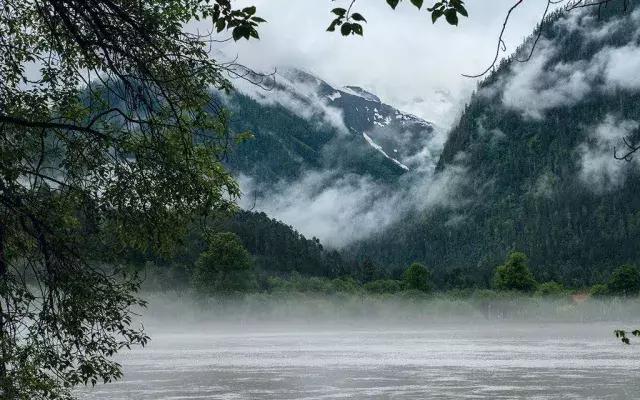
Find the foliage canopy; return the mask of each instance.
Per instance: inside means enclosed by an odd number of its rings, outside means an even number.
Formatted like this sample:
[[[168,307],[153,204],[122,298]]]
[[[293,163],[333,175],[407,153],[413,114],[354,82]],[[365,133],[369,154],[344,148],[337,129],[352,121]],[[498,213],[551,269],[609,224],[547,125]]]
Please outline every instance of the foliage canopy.
[[[264,21],[255,15],[255,8],[233,9],[230,1],[164,0],[159,1],[113,0],[82,1],[66,0],[27,1],[5,0],[0,15],[0,397],[8,399],[45,399],[69,398],[72,386],[120,378],[120,366],[110,358],[118,349],[148,342],[143,330],[133,326],[132,307],[145,304],[134,296],[139,280],[116,267],[105,267],[100,261],[112,261],[127,248],[168,252],[194,216],[233,209],[239,188],[220,162],[227,146],[226,115],[215,102],[210,89],[229,90],[229,77],[238,72],[233,65],[221,64],[208,57],[212,37],[183,32],[183,25],[194,18],[212,18],[218,31],[228,29],[235,39],[257,37],[256,26]]]
[[[408,269],[404,271],[403,276],[403,281],[407,289],[416,290],[424,292],[429,292],[431,289],[431,272],[423,265],[419,263],[413,263]]]
[[[536,289],[537,284],[530,270],[529,269],[527,256],[523,253],[519,252],[513,252],[508,255],[504,264],[497,267],[494,276],[494,284],[497,289],[504,290],[515,290],[519,291],[530,292]]]
[[[250,253],[244,248],[238,236],[232,233],[225,232],[211,234],[208,239],[208,248],[197,260],[193,278],[195,287],[201,292],[207,294],[245,292],[256,286],[252,273],[253,264]]]

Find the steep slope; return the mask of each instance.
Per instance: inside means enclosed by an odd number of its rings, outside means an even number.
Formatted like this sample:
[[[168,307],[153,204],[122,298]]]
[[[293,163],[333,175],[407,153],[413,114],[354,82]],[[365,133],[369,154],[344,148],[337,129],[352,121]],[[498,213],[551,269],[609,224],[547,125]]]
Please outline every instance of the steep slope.
[[[310,170],[325,171],[331,170],[343,174],[365,175],[379,181],[394,182],[411,168],[421,163],[419,152],[434,135],[434,126],[418,117],[403,113],[388,105],[384,104],[374,95],[356,87],[335,88],[317,77],[295,69],[285,69],[276,76],[276,86],[268,92],[250,85],[243,86],[226,100],[232,112],[231,129],[236,132],[252,131],[254,138],[236,147],[229,157],[228,164],[234,171],[250,176],[256,181],[266,185],[282,180],[295,180]]]
[[[209,220],[206,225],[207,230],[214,232],[234,232],[252,257],[256,271],[261,277],[285,275],[295,272],[305,275],[335,277],[343,274],[347,265],[336,251],[324,248],[316,237],[307,238],[289,225],[269,217],[264,213],[240,211],[232,215],[220,215]],[[164,267],[165,271],[180,273],[193,267],[201,253],[206,251],[207,247],[202,224],[195,224],[189,231],[186,239],[168,259],[156,254],[133,251],[126,254],[121,261],[134,267],[141,268],[149,261]],[[191,273],[185,273],[182,279],[187,282]]]
[[[640,262],[640,181],[637,158],[630,162],[615,160],[613,148],[623,149],[623,138],[637,139],[640,122],[640,11],[632,8],[625,13],[622,2],[615,2],[602,9],[599,17],[591,10],[554,15],[543,25],[541,38],[531,60],[523,63],[515,61],[526,57],[535,36],[531,36],[512,58],[504,62],[479,87],[466,108],[459,123],[451,132],[438,165],[441,174],[454,167],[467,171],[451,206],[432,209],[418,217],[410,216],[381,235],[358,247],[356,254],[366,254],[392,266],[420,259],[437,269],[442,281],[453,268],[471,275],[479,283],[488,283],[492,268],[502,260],[508,251],[518,249],[530,255],[538,279],[557,279],[576,286],[601,280],[611,268],[624,262]]]

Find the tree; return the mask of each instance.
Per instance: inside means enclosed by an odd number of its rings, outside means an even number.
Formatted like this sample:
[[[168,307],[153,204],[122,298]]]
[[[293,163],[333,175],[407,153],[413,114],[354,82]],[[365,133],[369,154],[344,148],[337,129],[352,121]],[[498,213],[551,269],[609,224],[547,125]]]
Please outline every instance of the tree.
[[[208,213],[234,210],[239,187],[220,162],[230,140],[226,126],[227,115],[216,102],[210,89],[229,90],[229,76],[240,73],[234,64],[221,64],[209,58],[208,46],[214,38],[183,32],[183,25],[194,18],[211,18],[219,32],[228,29],[234,39],[257,37],[256,26],[262,22],[252,6],[234,11],[229,1],[168,0],[160,2],[129,0],[97,0],[92,2],[65,0],[22,1],[4,0],[0,12],[0,396],[4,399],[46,399],[69,398],[72,386],[120,378],[120,367],[111,357],[123,347],[146,344],[148,337],[133,323],[132,307],[145,305],[134,295],[140,284],[135,276],[111,265],[126,248],[169,252],[194,217]]]
[[[229,77],[240,77],[260,84],[263,78],[236,64],[219,63],[209,57],[209,47],[222,37],[185,33],[182,26],[193,19],[209,18],[218,33],[229,32],[233,40],[258,38],[257,26],[265,21],[256,15],[256,7],[232,8],[230,0],[98,0],[92,1],[56,0],[28,1],[4,0],[0,12],[0,236],[0,394],[7,399],[68,397],[72,385],[119,378],[121,368],[109,358],[123,347],[146,343],[144,332],[132,328],[131,306],[145,304],[132,295],[138,287],[137,279],[113,267],[105,268],[101,262],[112,261],[128,247],[168,252],[195,216],[234,209],[233,199],[239,195],[237,184],[221,165],[231,137],[226,126],[227,116],[208,89],[230,90]],[[441,15],[451,24],[457,23],[457,14],[465,14],[462,1],[442,0],[429,10],[434,21]],[[364,17],[346,11],[343,34],[362,33],[353,23]],[[393,9],[400,0],[386,0]],[[410,0],[419,9],[424,1]]]
[[[380,276],[381,274],[380,268],[376,266],[370,258],[366,258],[362,264],[359,267],[357,272],[359,280],[363,283],[371,282]]]
[[[413,264],[403,272],[403,281],[405,288],[413,290],[417,290],[425,292],[429,292],[431,289],[431,273],[425,266],[417,262]]]
[[[523,253],[519,252],[511,252],[506,259],[505,264],[498,266],[496,269],[494,277],[494,286],[500,290],[514,290],[526,292],[531,292],[536,289],[537,284],[530,270],[529,269],[527,256]]]
[[[610,294],[624,296],[637,296],[640,292],[640,271],[636,266],[628,265],[623,265],[614,270],[607,284],[607,287]]]
[[[253,264],[251,256],[245,248],[237,235],[228,232],[211,234],[208,239],[208,249],[200,255],[197,261],[192,279],[195,288],[200,292],[206,294],[228,294],[248,291],[256,286],[255,277],[252,270]]]

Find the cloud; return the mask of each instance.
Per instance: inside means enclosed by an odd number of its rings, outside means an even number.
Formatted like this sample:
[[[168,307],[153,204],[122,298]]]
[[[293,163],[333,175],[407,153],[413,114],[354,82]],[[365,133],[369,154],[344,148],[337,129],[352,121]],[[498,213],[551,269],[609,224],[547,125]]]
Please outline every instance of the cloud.
[[[577,63],[568,64],[564,63],[553,64],[552,61],[558,52],[553,44],[544,40],[540,40],[533,57],[529,62],[521,63],[514,63],[511,69],[511,74],[504,84],[502,95],[502,102],[507,107],[521,111],[524,116],[535,119],[543,119],[545,111],[563,106],[570,106],[581,100],[591,89],[591,84],[583,68]]]
[[[628,136],[640,126],[637,121],[629,120],[621,120],[610,114],[601,123],[592,128],[588,141],[577,148],[580,156],[580,178],[589,188],[596,192],[600,192],[617,188],[624,183],[627,168],[637,166],[637,162],[633,161],[632,165],[624,161],[618,160],[613,157],[614,148],[620,148],[624,146],[623,139]]]
[[[347,0],[292,1],[288,0],[243,0],[237,5],[256,4],[259,15],[269,21],[260,27],[260,40],[231,42],[220,45],[220,49],[232,59],[237,55],[240,63],[265,71],[271,71],[273,67],[287,65],[308,71],[327,80],[335,87],[354,85],[370,89],[385,102],[446,127],[450,126],[475,87],[476,81],[462,76],[463,73],[475,73],[490,62],[504,16],[514,0],[492,0],[490,8],[480,0],[466,4],[470,17],[463,19],[458,27],[452,27],[442,21],[433,25],[426,10],[417,10],[407,0],[393,10],[383,1],[368,1],[356,2],[355,7],[368,19],[363,37],[344,37],[326,32],[332,7],[348,6]],[[514,15],[505,38],[508,45],[515,47],[525,35],[529,34],[539,19],[545,6],[542,2],[525,2]],[[209,27],[203,22],[198,27],[205,30]]]
[[[489,88],[484,90],[484,94],[488,97],[500,96],[503,104],[507,107],[521,112],[525,118],[543,119],[548,110],[576,104],[595,92],[605,93],[617,90],[635,91],[640,89],[640,49],[636,42],[640,29],[640,12],[637,11],[621,20],[601,25],[598,20],[582,13],[572,13],[554,24],[561,29],[580,32],[585,41],[603,40],[609,37],[622,25],[630,25],[634,34],[630,35],[627,42],[618,46],[606,46],[589,58],[567,62],[558,60],[565,49],[560,47],[555,43],[541,38],[530,61],[524,63],[513,62],[508,75]]]
[[[534,197],[547,198],[551,198],[556,191],[556,187],[558,183],[558,177],[554,174],[550,172],[546,172],[539,176],[534,185],[531,192]]]
[[[341,247],[354,241],[366,237],[372,233],[387,226],[395,217],[397,211],[394,206],[395,195],[391,193],[379,194],[387,189],[368,178],[354,175],[340,177],[333,173],[313,171],[308,173],[298,181],[291,183],[281,182],[273,191],[258,200],[257,208],[274,218],[281,220],[295,227],[306,236],[315,236],[321,239],[323,243],[331,247]],[[243,187],[245,193],[252,189]]]
[[[612,89],[618,89],[635,90],[640,89],[640,53],[640,47],[630,43],[625,46],[616,48],[607,47],[599,52],[596,56],[593,68],[598,69],[602,72],[607,88]]]
[[[350,174],[345,176],[332,171],[309,171],[301,178],[293,182],[282,181],[274,187],[267,189],[260,187],[250,177],[242,176],[238,178],[243,194],[241,204],[243,208],[266,212],[270,217],[286,222],[308,237],[319,237],[325,245],[334,248],[342,248],[354,242],[368,237],[383,230],[409,212],[439,206],[455,207],[461,204],[461,200],[456,198],[459,186],[465,178],[465,169],[458,167],[452,167],[440,174],[407,174],[398,185],[392,186],[377,182],[369,177]]]
[[[348,133],[348,130],[344,123],[342,111],[329,105],[326,99],[319,96],[319,82],[309,81],[294,81],[288,78],[286,74],[278,74],[274,77],[277,85],[270,90],[265,90],[260,87],[245,81],[235,81],[235,87],[239,92],[250,97],[259,103],[265,105],[278,105],[283,107],[298,116],[309,121],[315,121],[320,127],[326,123],[330,125],[342,133]]]

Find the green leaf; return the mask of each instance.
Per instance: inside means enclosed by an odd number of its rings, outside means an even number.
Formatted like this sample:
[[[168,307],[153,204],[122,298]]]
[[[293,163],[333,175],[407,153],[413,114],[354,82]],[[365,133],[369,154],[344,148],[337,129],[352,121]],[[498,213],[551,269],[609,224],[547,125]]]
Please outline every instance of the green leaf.
[[[449,24],[453,25],[457,25],[458,23],[458,19],[456,11],[454,9],[450,8],[451,9],[447,9],[444,13],[446,19]]]
[[[411,3],[419,9],[423,6],[424,0],[411,0]]]
[[[343,23],[341,27],[341,34],[344,36],[346,36],[350,34],[352,30],[352,24],[350,23]]]
[[[232,34],[234,41],[237,41],[243,37],[244,33],[242,29],[242,27],[237,27],[233,29]]]
[[[346,9],[342,8],[334,8],[331,12],[341,17],[343,17],[346,13]]]
[[[225,25],[225,20],[223,19],[219,19],[218,21],[217,19],[215,26],[216,24],[216,29],[219,34],[223,29],[224,31]]]
[[[432,7],[428,8],[427,7],[427,11],[431,12],[437,9],[443,8],[443,3],[441,2],[436,2]]]
[[[362,21],[367,22],[366,20],[361,14],[357,13],[353,13],[351,16],[353,20],[358,21]]]
[[[245,14],[254,15],[256,11],[256,7],[254,6],[249,6],[251,7],[247,7],[242,10]]]
[[[361,36],[363,36],[363,29],[362,25],[354,23],[353,25],[352,23],[352,29],[355,34],[357,34]]]
[[[465,7],[461,4],[455,7],[455,8],[459,14],[463,15],[464,17],[468,17],[468,13]]]
[[[387,0],[387,2],[392,9],[395,9],[399,3],[400,0]]]
[[[432,11],[431,17],[432,19],[432,23],[435,23],[438,19],[439,18],[443,15],[443,11],[439,9],[435,9],[437,10]]]

